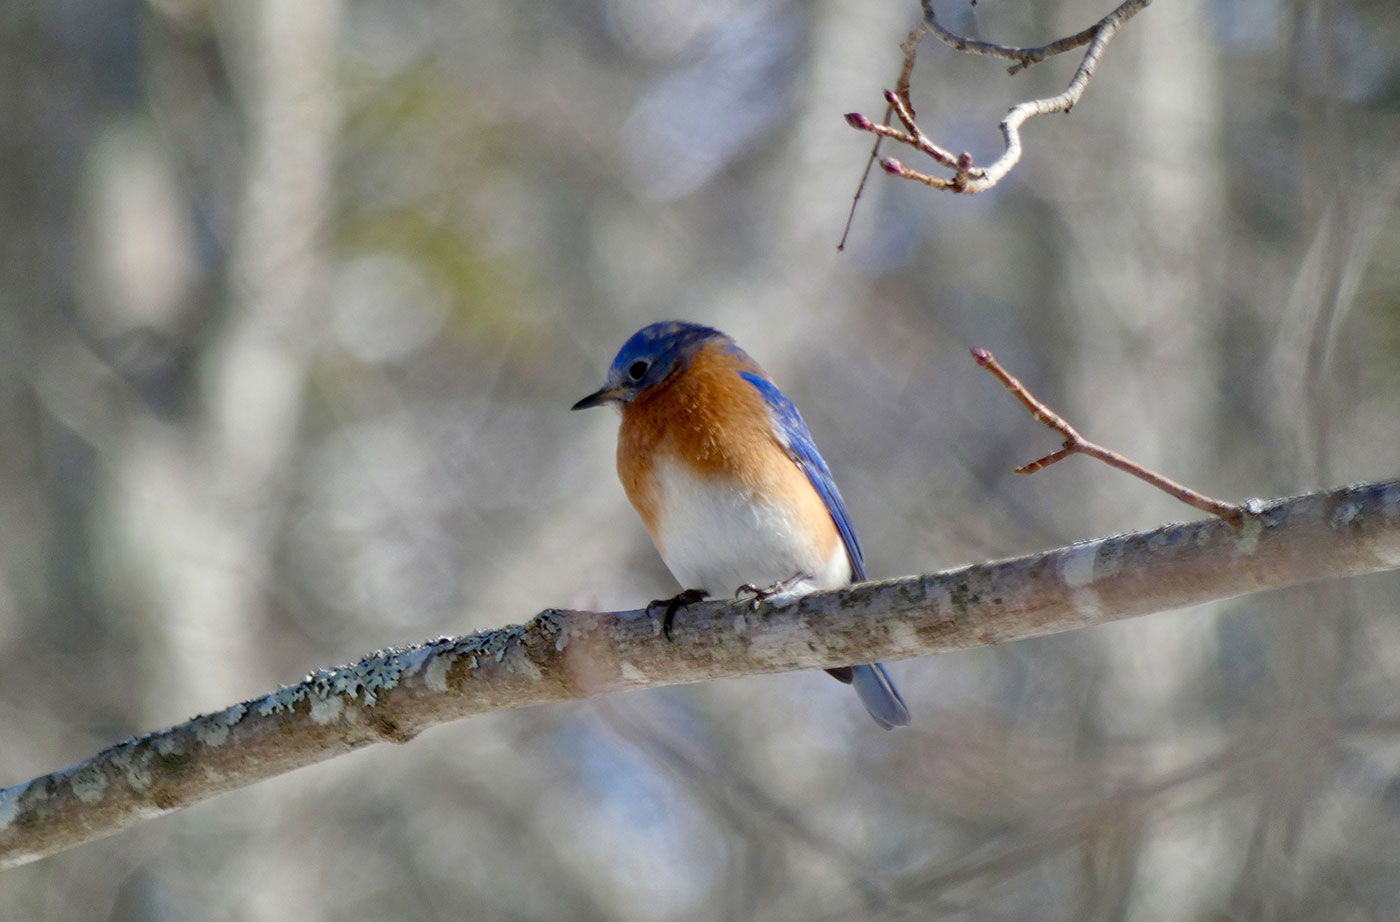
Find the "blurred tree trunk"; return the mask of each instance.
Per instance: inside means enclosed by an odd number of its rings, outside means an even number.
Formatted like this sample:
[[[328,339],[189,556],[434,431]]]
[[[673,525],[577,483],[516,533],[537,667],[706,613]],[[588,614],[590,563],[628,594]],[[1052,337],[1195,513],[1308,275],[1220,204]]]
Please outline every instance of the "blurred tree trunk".
[[[225,55],[241,89],[246,148],[238,218],[229,256],[225,309],[200,364],[199,402],[188,432],[153,423],[122,460],[115,519],[135,548],[129,559],[145,569],[151,622],[171,659],[147,687],[152,714],[170,719],[169,708],[211,707],[267,683],[270,672],[256,642],[264,627],[302,418],[304,393],[325,313],[320,286],[339,111],[335,67],[341,12],[340,0],[304,0],[291,4],[262,0],[225,7]]]
[[[1093,107],[1088,170],[1060,172],[1068,157],[1042,167],[1073,183],[1063,221],[1068,232],[1060,259],[1070,264],[1093,261],[1057,276],[1073,281],[1057,295],[1067,314],[1062,367],[1071,421],[1088,434],[1177,479],[1210,493],[1219,492],[1211,444],[1220,402],[1219,311],[1226,307],[1211,272],[1226,218],[1225,179],[1213,159],[1191,157],[1188,152],[1216,150],[1222,144],[1218,61],[1205,8],[1193,3],[1156,4],[1117,38],[1087,96]],[[1089,679],[1086,724],[1107,743],[1140,742],[1152,768],[1165,771],[1206,754],[1219,741],[1175,726],[1187,709],[1180,698],[1197,685],[1212,646],[1213,618],[1196,616],[1146,619],[1092,634],[1098,675]],[[1153,868],[1149,875],[1118,874],[1120,908],[1178,918],[1195,917],[1214,901],[1210,868],[1222,868],[1222,840],[1206,822],[1186,829],[1151,824],[1104,833],[1116,837],[1116,859]],[[1183,512],[1135,481],[1084,465],[1075,474],[1086,528],[1133,527],[1139,515],[1179,518]],[[1190,861],[1159,861],[1162,850],[1194,856]],[[1097,910],[1111,914],[1107,899]],[[1073,733],[1060,738],[1074,746]]]
[[[53,386],[64,388],[85,353],[73,330],[82,259],[72,225],[81,195],[85,154],[114,110],[125,111],[138,105],[132,31],[121,27],[119,14],[102,6],[81,12],[86,29],[77,28],[78,11],[56,9],[54,4],[6,4],[0,20],[0,120],[0,279],[0,573],[0,650],[9,653],[0,672],[0,701],[10,704],[0,769],[46,762],[54,731],[76,735],[97,727],[94,740],[137,718],[121,693],[93,702],[80,681],[53,681],[46,655],[57,650],[72,656],[71,675],[102,674],[107,648],[122,642],[100,588],[91,578],[93,501],[99,460],[86,433],[48,399]],[[55,717],[76,708],[86,709],[87,719],[79,724]],[[108,62],[105,85],[92,74],[91,60]],[[126,676],[114,679],[114,689],[131,691],[137,682]]]

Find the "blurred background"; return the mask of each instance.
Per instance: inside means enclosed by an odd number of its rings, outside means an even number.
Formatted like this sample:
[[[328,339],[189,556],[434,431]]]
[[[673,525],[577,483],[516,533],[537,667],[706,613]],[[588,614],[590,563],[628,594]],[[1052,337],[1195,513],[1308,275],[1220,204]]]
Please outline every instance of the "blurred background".
[[[382,646],[524,621],[544,606],[631,608],[676,590],[615,481],[610,416],[569,413],[631,332],[654,319],[689,318],[732,332],[799,404],[846,496],[874,578],[924,572],[1199,516],[1128,477],[1077,457],[1027,479],[1009,471],[1057,445],[966,353],[983,345],[1091,437],[1210,494],[1237,500],[1397,475],[1400,447],[1400,7],[1384,0],[1160,0],[1124,28],[1074,113],[1029,122],[1024,163],[995,191],[960,199],[874,174],[842,255],[835,248],[871,143],[841,118],[854,109],[879,120],[918,9],[914,1],[612,0],[537,3],[357,0],[13,0],[0,6],[0,643],[0,786],[29,780],[129,736],[229,705]],[[0,879],[0,920],[786,919],[1392,919],[1400,891],[1400,579],[1393,574],[1241,599],[1061,636],[892,664],[915,725],[882,733],[843,687],[814,672],[640,692],[478,718],[293,773],[16,870]],[[1002,148],[995,124],[1014,101],[1063,89],[1077,54],[1020,73],[924,41],[912,89],[921,124],[938,142],[988,163]],[[1041,44],[1107,13],[1104,0],[938,2],[949,27],[1004,43]]]

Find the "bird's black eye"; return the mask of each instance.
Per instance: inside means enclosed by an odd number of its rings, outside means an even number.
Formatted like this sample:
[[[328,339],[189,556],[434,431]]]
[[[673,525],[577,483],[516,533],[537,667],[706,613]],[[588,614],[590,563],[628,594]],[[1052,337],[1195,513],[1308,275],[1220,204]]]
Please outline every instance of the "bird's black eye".
[[[630,380],[634,382],[640,381],[647,371],[649,367],[649,363],[643,360],[639,360],[632,363],[628,368],[627,374]]]

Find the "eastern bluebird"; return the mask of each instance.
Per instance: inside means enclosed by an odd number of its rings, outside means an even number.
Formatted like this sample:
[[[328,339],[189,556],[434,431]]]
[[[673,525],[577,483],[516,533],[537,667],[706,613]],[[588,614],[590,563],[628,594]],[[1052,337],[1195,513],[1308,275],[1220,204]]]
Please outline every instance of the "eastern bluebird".
[[[659,322],[641,329],[625,343],[611,365],[604,387],[573,405],[574,411],[615,402],[622,412],[617,449],[617,469],[622,485],[669,570],[688,592],[676,598],[692,600],[714,591],[772,585],[776,591],[834,588],[866,579],[862,552],[842,498],[796,407],[733,340],[715,329],[684,322]],[[910,723],[907,708],[881,663],[827,669],[836,679],[852,685],[875,722],[888,729]]]

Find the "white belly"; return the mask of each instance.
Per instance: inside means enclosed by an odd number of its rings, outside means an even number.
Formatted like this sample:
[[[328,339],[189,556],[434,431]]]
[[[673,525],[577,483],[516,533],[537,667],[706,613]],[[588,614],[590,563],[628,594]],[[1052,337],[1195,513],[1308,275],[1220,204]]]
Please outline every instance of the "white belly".
[[[750,583],[762,589],[802,573],[809,577],[793,587],[796,592],[847,585],[852,575],[844,546],[837,541],[834,552],[823,556],[787,507],[758,500],[751,490],[736,482],[717,487],[697,479],[679,465],[659,460],[655,472],[658,493],[658,543],[662,559],[684,589],[704,589],[714,597],[731,598],[739,586]]]

